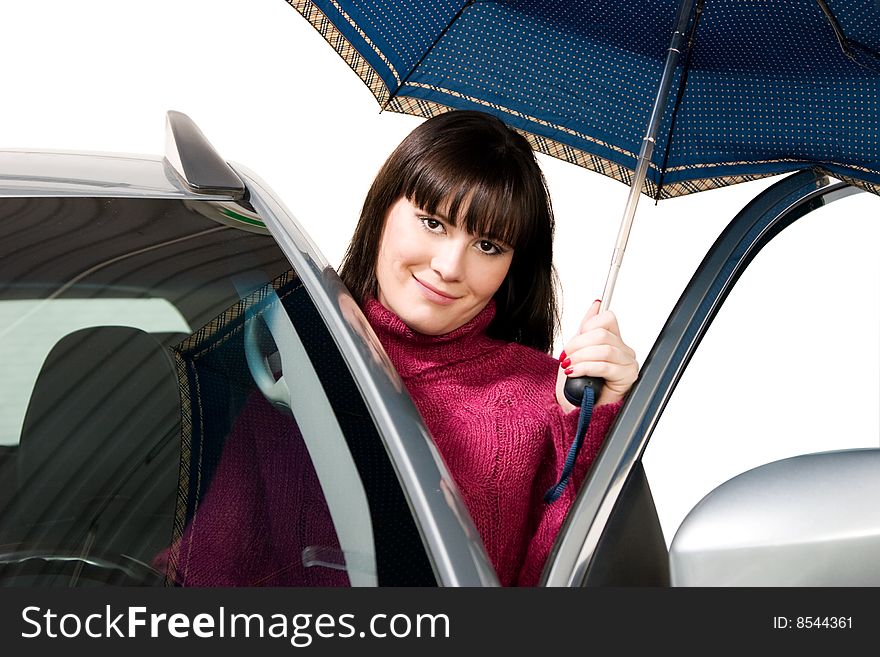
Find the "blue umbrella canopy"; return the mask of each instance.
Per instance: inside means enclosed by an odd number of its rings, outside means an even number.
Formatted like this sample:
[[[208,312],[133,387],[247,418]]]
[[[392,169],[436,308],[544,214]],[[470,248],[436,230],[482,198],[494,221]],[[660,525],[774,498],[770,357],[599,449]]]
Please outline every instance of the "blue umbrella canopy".
[[[452,109],[476,109],[492,113],[527,136],[535,149],[630,184],[654,102],[680,4],[679,0],[425,0],[286,0],[314,25],[371,89],[382,109],[427,117]],[[677,67],[641,191],[654,198],[665,198],[815,166],[838,178],[880,194],[880,3],[876,0],[706,0],[690,19],[684,41],[690,44]]]

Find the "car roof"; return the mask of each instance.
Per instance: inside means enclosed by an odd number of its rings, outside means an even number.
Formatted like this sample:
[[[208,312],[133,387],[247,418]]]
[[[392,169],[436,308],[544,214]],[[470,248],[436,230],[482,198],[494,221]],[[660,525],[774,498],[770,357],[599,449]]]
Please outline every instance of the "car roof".
[[[204,200],[244,200],[247,191],[240,177],[216,151],[190,117],[180,112],[171,110],[166,113],[166,140],[164,157],[143,155],[131,155],[27,149],[0,150],[0,196],[90,196],[165,198],[184,198]]]
[[[0,196],[63,196],[173,198],[208,200],[233,200],[233,195],[221,193],[198,193],[182,182],[169,162],[163,156],[26,149],[0,150]]]

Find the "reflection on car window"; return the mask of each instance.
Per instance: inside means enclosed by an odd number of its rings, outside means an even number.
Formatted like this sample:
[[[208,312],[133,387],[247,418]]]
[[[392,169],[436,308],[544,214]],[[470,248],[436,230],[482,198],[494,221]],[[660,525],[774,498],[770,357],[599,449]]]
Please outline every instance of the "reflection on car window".
[[[376,571],[372,528],[362,486],[333,414],[314,374],[302,344],[284,310],[296,311],[296,297],[306,293],[294,275],[283,275],[270,286],[260,287],[177,347],[178,369],[185,381],[183,407],[191,410],[182,428],[183,452],[192,455],[183,466],[175,535],[172,546],[155,561],[174,584],[204,586],[323,586],[376,585]],[[291,333],[285,337],[277,326],[288,326]]]
[[[165,299],[48,299],[31,300],[7,300],[0,303],[0,354],[7,374],[0,383],[0,396],[4,401],[0,414],[0,445],[8,446],[18,444],[26,409],[42,366],[50,352],[63,338],[85,328],[124,325],[150,333],[190,333],[191,329],[175,308]]]
[[[877,197],[861,193],[813,211],[781,232],[758,254],[731,291],[671,397],[646,450],[643,460],[668,545],[688,511],[720,483],[759,465],[795,455],[837,449],[880,446],[880,265],[877,255],[880,236]]]
[[[352,436],[381,448],[360,397],[352,401],[343,420],[331,397],[339,389],[351,396],[354,385],[303,286],[266,230],[241,230],[217,223],[200,203],[144,199],[0,199],[0,357],[16,366],[5,370],[0,398],[0,585],[243,585],[349,586],[388,583],[386,563],[405,551],[415,555],[407,575],[432,576],[415,528],[393,474],[380,484],[368,482],[370,502],[347,445]],[[298,359],[284,361],[292,346],[281,343],[265,317],[279,309],[298,339]],[[256,354],[272,385],[284,379],[290,395],[281,403],[258,384],[246,347]],[[376,522],[371,517],[388,508],[398,515],[400,539],[394,544]],[[304,381],[312,388],[308,408],[292,398]],[[321,358],[336,365],[331,388],[320,366]],[[386,460],[375,465],[376,472],[392,472]]]

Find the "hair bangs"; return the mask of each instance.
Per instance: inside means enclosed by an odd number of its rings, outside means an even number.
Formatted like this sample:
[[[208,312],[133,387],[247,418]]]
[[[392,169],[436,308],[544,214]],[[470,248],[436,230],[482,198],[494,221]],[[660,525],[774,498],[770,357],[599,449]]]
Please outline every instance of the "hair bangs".
[[[540,199],[534,199],[522,186],[515,183],[513,175],[488,176],[483,173],[464,170],[460,165],[454,169],[448,169],[441,164],[426,162],[404,188],[404,195],[419,208],[432,215],[445,219],[475,235],[496,241],[515,250],[529,242],[535,230],[536,218],[540,213]]]

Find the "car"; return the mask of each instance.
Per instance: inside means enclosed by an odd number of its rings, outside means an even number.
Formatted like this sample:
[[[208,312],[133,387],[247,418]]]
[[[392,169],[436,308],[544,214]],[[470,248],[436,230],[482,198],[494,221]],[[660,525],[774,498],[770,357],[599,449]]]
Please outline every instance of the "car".
[[[169,111],[165,157],[0,151],[0,347],[5,374],[0,385],[0,586],[498,586],[498,580],[453,479],[397,373],[354,300],[314,243],[274,193],[248,168],[223,160],[187,115]],[[815,171],[801,171],[771,186],[734,219],[712,247],[669,317],[571,509],[541,578],[544,586],[880,585],[880,514],[867,500],[880,499],[880,449],[845,450],[794,457],[760,466],[722,484],[695,507],[668,546],[642,462],[647,443],[678,381],[725,298],[758,251],[785,227],[815,209],[859,190]]]

